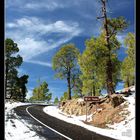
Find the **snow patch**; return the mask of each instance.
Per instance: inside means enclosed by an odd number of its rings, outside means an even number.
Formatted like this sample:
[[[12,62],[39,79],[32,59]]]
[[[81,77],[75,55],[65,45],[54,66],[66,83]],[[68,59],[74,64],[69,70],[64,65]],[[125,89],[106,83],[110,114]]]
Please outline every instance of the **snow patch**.
[[[78,101],[78,103],[83,102],[84,102],[84,99],[83,98],[79,98]]]
[[[25,121],[20,119],[16,114],[15,112],[14,114],[13,108],[17,108],[15,107],[23,105],[28,105],[32,103],[25,103],[9,101],[6,101],[5,104],[5,140],[46,140],[42,137],[40,137],[35,133],[37,132],[32,131],[30,126]],[[28,126],[30,127],[27,127]]]

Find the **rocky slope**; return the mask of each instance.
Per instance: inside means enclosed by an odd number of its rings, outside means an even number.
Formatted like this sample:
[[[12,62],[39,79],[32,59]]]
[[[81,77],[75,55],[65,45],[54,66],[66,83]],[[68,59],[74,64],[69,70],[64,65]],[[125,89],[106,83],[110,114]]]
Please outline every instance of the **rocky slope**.
[[[130,113],[127,109],[129,104],[124,98],[128,94],[129,94],[128,89],[124,91],[124,89],[120,92],[124,94],[115,94],[111,95],[111,98],[105,97],[103,97],[101,98],[99,103],[97,104],[93,102],[86,102],[81,98],[77,99],[73,99],[65,102],[62,102],[60,106],[61,111],[69,115],[73,115],[78,116],[85,115],[86,113],[86,105],[87,107],[87,113],[88,115],[92,115],[92,118],[88,123],[95,126],[103,128],[108,126],[107,125],[107,124],[111,124],[118,123],[124,120]]]

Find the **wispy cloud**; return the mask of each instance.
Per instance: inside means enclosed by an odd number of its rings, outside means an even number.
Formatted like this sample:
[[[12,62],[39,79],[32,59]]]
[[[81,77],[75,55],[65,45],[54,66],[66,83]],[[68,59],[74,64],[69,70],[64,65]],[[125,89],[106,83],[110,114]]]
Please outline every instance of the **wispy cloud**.
[[[48,0],[38,0],[40,1],[36,0],[37,1],[33,0],[35,1],[29,0],[7,0],[6,5],[7,8],[13,7],[17,7],[20,9],[14,9],[17,10],[22,9],[26,10],[30,9],[31,10],[39,10],[43,8],[45,10],[52,11],[58,9],[63,8],[67,6],[65,3],[61,2],[61,0],[50,0],[52,1]]]
[[[27,38],[25,37],[24,39],[18,40],[15,39],[16,42],[17,40],[17,43],[20,49],[20,52],[19,52],[23,58],[24,61],[27,61],[40,54],[44,52],[43,49],[44,51],[43,47],[47,46],[47,43],[46,42],[42,40],[38,41],[32,38]]]
[[[65,24],[61,21],[65,19],[67,20],[71,20],[71,18],[76,17],[72,20],[78,22],[79,22],[80,28],[81,26],[84,32],[82,32],[84,36],[85,35],[98,34],[100,25],[96,22],[95,23],[96,16],[99,16],[96,11],[97,8],[101,7],[99,2],[95,1],[92,1],[92,0],[88,2],[85,0],[77,0],[79,1],[73,0],[69,1],[65,0],[38,0],[21,0],[23,1],[16,0],[13,3],[13,0],[7,0],[7,4],[10,11],[11,10],[12,13],[13,9],[15,13],[20,13],[30,15],[30,13],[33,13],[35,15],[43,15],[44,17],[45,18],[54,19],[58,16],[60,20],[57,21],[52,25],[45,26],[45,28],[40,24],[36,24],[39,22],[37,21],[32,19],[32,20],[34,24],[33,26],[30,22],[31,21],[27,21],[27,19],[20,19],[20,21],[17,21],[19,25],[30,26],[31,30],[34,28],[34,31],[38,30],[38,34],[42,34],[46,33],[47,30],[49,35],[49,31],[51,28],[58,29],[58,28],[55,28],[59,25],[63,25],[59,29],[60,31],[65,30],[65,27],[63,24]],[[13,28],[18,25],[11,23],[9,23],[8,27],[13,27]],[[76,26],[76,25],[71,24],[67,30],[72,30],[70,29]],[[68,16],[64,13],[67,12],[69,17],[69,18],[66,17]],[[54,11],[56,10],[61,10],[58,12]],[[47,16],[44,16],[45,12],[47,12],[46,15]],[[29,17],[28,19],[29,20],[32,17]],[[23,24],[26,22],[27,22],[27,24]],[[37,29],[36,27],[35,25],[37,25]],[[60,15],[59,13],[60,11]]]
[[[27,10],[29,9],[34,10],[38,10],[42,9],[44,10],[53,11],[57,9],[65,8],[69,8],[67,7],[72,8],[70,7],[77,8],[81,8],[86,7],[84,6],[90,4],[94,5],[98,2],[94,1],[88,2],[85,0],[79,0],[77,1],[73,0],[69,1],[59,0],[33,0],[35,1],[31,0],[21,0],[23,1],[15,0],[7,0],[6,3],[6,7],[8,8],[13,7],[17,7],[21,9]],[[14,10],[18,10],[20,9],[16,9]]]
[[[62,3],[58,3],[55,1],[52,0],[48,2],[44,1],[39,2],[41,3],[36,2],[32,3],[27,3],[25,6],[25,8],[32,9],[36,9],[34,10],[39,9],[37,10],[44,8],[45,10],[52,11],[58,9],[63,8],[66,6]]]
[[[27,60],[29,61],[25,61],[27,62],[40,65],[50,67],[52,67],[52,64],[50,63],[40,61],[32,60]]]
[[[7,28],[17,30],[15,29],[26,31],[29,33],[29,32],[34,33],[39,33],[39,35],[42,35],[47,33],[47,34],[55,32],[60,33],[72,33],[75,29],[76,28],[79,26],[78,23],[74,22],[67,22],[60,20],[53,23],[50,23],[50,24],[38,18],[34,17],[23,17],[23,18],[15,20],[14,22],[7,23],[6,26]],[[23,33],[25,33],[24,31]]]
[[[13,22],[10,22],[6,24],[7,30],[6,37],[12,38],[18,45],[20,49],[20,52],[19,52],[22,56],[24,61],[25,61],[46,66],[50,67],[51,65],[40,61],[34,62],[33,58],[38,55],[43,54],[41,53],[47,52],[57,47],[73,38],[75,36],[79,35],[82,31],[80,28],[78,23],[70,21],[68,22],[60,20],[59,20],[55,22],[48,23],[46,20],[46,22],[38,18],[34,17],[22,17],[24,18],[14,20]]]

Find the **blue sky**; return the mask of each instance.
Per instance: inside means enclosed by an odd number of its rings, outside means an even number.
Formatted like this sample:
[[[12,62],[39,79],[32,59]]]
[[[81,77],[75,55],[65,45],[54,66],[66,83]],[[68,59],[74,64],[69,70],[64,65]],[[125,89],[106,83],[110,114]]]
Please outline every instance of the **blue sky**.
[[[55,53],[59,50],[62,45],[70,42],[75,44],[79,49],[82,53],[85,47],[84,42],[92,36],[98,36],[100,32],[101,20],[96,20],[96,17],[101,15],[101,5],[100,0],[51,0],[6,0],[5,10],[6,12],[5,16],[6,24],[6,38],[11,38],[17,43],[20,50],[19,54],[23,57],[24,62],[19,69],[20,75],[24,74],[28,74],[29,78],[27,86],[28,90],[27,97],[31,97],[33,88],[38,85],[37,81],[40,77],[41,82],[45,80],[48,83],[50,91],[53,93],[53,98],[62,96],[65,91],[67,91],[67,85],[66,80],[60,80],[54,78],[55,73],[52,69],[52,59]],[[117,36],[119,40],[122,44],[121,49],[119,52],[119,57],[121,60],[125,57],[124,53],[125,49],[123,45],[123,40],[127,33],[135,31],[134,13],[135,7],[134,0],[120,0],[122,1],[114,0],[108,0],[107,8],[108,16],[113,17],[124,16],[127,20],[129,22],[129,26],[123,33],[119,33]],[[123,84],[120,83],[117,88],[119,89]]]

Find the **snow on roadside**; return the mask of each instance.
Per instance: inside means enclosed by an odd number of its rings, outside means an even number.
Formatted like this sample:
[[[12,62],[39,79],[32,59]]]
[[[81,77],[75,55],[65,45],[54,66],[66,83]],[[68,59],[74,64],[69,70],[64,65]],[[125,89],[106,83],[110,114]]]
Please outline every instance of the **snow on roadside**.
[[[128,139],[134,140],[135,138],[135,92],[133,92],[132,95],[128,96],[130,97],[125,97],[123,98],[127,100],[125,101],[129,104],[127,109],[130,113],[130,115],[123,121],[117,124],[111,125],[109,125],[111,126],[107,125],[117,131],[120,131],[122,135],[122,139],[124,139],[126,136],[126,140],[130,140]]]
[[[29,125],[23,120],[19,119],[17,115],[16,114],[12,109],[17,107],[18,106],[25,105],[29,105],[30,103],[13,102],[9,101],[11,102],[5,102],[5,140],[45,140],[45,139],[40,137],[36,134],[37,133],[33,131],[28,127]]]
[[[31,103],[26,103],[18,102],[10,101],[6,101],[5,104],[5,113],[7,113],[14,108],[19,107],[17,106],[27,105]]]
[[[44,108],[43,111],[48,114],[59,119],[67,122],[70,123],[81,126],[89,130],[97,133],[103,135],[114,138],[120,140],[135,140],[135,95],[134,91],[132,95],[128,97],[124,97],[127,101],[129,105],[128,110],[129,111],[131,112],[129,116],[123,121],[117,124],[111,125],[107,125],[111,128],[109,129],[105,129],[96,127],[89,125],[86,124],[81,121],[85,121],[86,117],[85,115],[81,116],[77,116],[71,115],[72,116],[62,113],[57,106],[49,106]],[[91,117],[91,115],[88,116],[88,121],[90,121]]]

